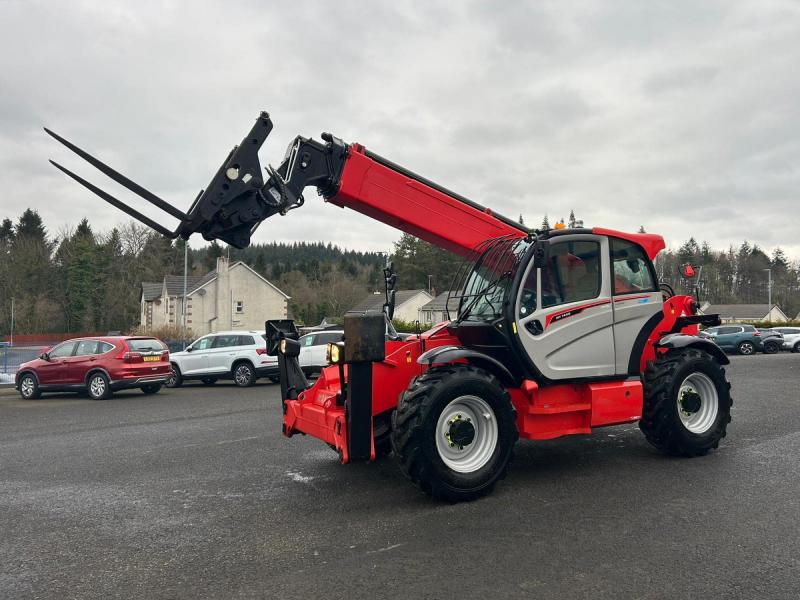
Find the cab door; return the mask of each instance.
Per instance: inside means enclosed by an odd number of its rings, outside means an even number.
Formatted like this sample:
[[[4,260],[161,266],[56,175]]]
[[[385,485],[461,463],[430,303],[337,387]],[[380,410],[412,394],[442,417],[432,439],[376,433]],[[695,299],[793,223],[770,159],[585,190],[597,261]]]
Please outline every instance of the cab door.
[[[209,335],[196,340],[190,347],[192,351],[188,351],[181,361],[181,370],[183,374],[189,374],[202,373],[206,372],[208,368],[209,358],[208,354],[214,340],[214,335]]]
[[[612,296],[611,292],[608,237],[588,234],[575,234],[556,237],[550,241],[546,268],[535,269],[532,260],[523,276],[515,307],[517,333],[525,350],[539,372],[550,380],[563,380],[614,375],[616,367],[614,343]]]
[[[647,324],[663,314],[663,299],[652,264],[641,247],[629,241],[611,237],[609,243],[613,284],[613,298],[616,374],[639,374],[641,350],[645,341],[641,336],[648,336],[653,329]]]
[[[72,355],[77,341],[68,341],[58,345],[48,352],[49,357],[47,361],[41,361],[37,366],[37,375],[40,384],[45,385],[63,384],[66,377],[66,359]]]

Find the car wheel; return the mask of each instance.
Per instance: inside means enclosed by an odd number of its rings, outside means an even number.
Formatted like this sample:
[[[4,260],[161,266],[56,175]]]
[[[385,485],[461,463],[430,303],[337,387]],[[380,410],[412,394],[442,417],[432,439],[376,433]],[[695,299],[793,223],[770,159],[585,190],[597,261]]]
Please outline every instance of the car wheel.
[[[764,350],[763,350],[765,354],[773,354],[778,352],[779,348],[778,344],[774,342],[768,342],[764,344]]]
[[[253,367],[247,362],[241,362],[234,365],[233,372],[233,377],[236,385],[240,387],[247,387],[252,386],[255,382],[255,375]]]
[[[217,378],[213,377],[206,377],[201,380],[204,385],[212,385],[216,383],[217,382]]]
[[[171,388],[176,388],[182,386],[183,380],[179,367],[173,364],[171,366],[171,372],[167,379],[165,383],[166,387]]]
[[[797,342],[794,346],[792,350],[795,353],[800,353],[800,342]]]
[[[89,376],[87,387],[89,396],[94,400],[103,400],[108,398],[112,395],[108,378],[102,372],[95,372]]]
[[[275,384],[279,383],[280,382],[280,378],[275,376],[272,376],[268,377],[269,381]]]
[[[753,343],[749,341],[742,341],[738,346],[738,350],[739,354],[744,355],[752,355],[755,351],[755,347]]]
[[[22,398],[27,400],[32,399],[36,399],[41,397],[41,392],[39,389],[38,381],[34,375],[30,373],[26,373],[20,380],[19,390]]]
[[[155,394],[159,392],[163,384],[147,384],[149,385],[142,386],[141,389],[144,394],[149,395]]]

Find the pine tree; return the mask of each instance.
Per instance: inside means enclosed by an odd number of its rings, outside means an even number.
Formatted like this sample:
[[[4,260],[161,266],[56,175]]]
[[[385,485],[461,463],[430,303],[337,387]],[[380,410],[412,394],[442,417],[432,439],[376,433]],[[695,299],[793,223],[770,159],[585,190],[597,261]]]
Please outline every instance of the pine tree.
[[[645,229],[643,225],[640,225],[640,227],[638,231],[638,233],[646,233]]]
[[[547,214],[545,214],[541,224],[540,228],[543,232],[550,229],[550,225],[549,223]]]
[[[216,268],[217,260],[218,258],[223,256],[223,249],[215,239],[208,247],[205,259],[205,264],[207,271],[211,271]]]

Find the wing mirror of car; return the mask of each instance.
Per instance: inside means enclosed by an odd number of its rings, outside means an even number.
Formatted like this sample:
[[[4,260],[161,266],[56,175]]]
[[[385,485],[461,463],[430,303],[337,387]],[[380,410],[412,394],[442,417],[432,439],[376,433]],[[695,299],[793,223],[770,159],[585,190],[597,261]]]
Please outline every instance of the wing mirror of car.
[[[549,242],[546,240],[536,240],[533,255],[534,268],[542,268],[547,266],[549,255]]]
[[[192,346],[188,346],[185,350],[187,352],[191,352],[193,351],[193,347]]]
[[[694,267],[690,263],[686,263],[680,267],[680,271],[683,276],[688,279],[694,278],[696,274]]]
[[[41,360],[48,361],[50,360],[50,356],[48,352],[43,352],[39,357]]]

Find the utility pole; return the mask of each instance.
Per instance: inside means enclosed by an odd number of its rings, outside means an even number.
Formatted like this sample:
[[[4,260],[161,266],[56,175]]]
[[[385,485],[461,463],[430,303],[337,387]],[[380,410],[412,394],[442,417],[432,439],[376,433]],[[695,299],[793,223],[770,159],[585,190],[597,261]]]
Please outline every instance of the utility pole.
[[[428,293],[431,294],[432,286],[431,284],[432,276],[430,273],[428,276]]]
[[[14,323],[15,315],[15,300],[12,295],[11,302],[11,313],[10,336],[10,346],[14,347],[13,346]]]
[[[771,272],[771,268],[762,269],[768,272],[768,298],[769,312],[772,308],[772,285]]]

